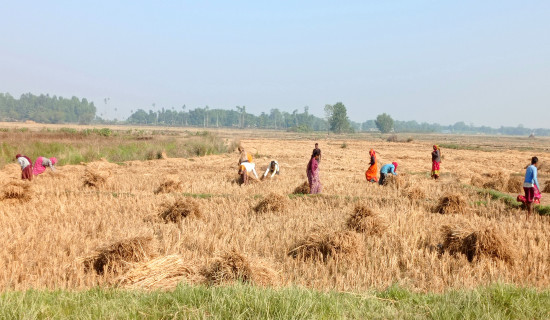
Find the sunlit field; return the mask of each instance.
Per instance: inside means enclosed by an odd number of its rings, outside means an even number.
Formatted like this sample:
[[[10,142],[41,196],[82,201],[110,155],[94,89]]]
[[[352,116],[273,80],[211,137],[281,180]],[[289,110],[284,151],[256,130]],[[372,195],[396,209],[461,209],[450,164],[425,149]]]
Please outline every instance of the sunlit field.
[[[241,186],[236,182],[238,152],[176,159],[168,155],[164,159],[118,162],[98,161],[58,167],[56,172],[47,171],[29,183],[20,181],[21,170],[15,161],[0,169],[1,198],[0,205],[0,258],[4,266],[0,272],[1,290],[50,289],[85,289],[100,286],[139,289],[174,289],[178,283],[215,285],[240,281],[275,288],[297,286],[313,289],[358,292],[397,285],[416,292],[441,292],[451,289],[475,288],[497,282],[546,289],[550,284],[550,216],[538,214],[526,219],[526,211],[486,192],[491,188],[514,198],[523,191],[518,184],[531,157],[536,155],[541,159],[540,182],[544,187],[548,177],[546,162],[550,157],[550,139],[429,135],[415,136],[399,135],[399,142],[386,142],[387,136],[361,134],[338,136],[317,133],[312,135],[256,131],[221,130],[216,132],[228,144],[237,140],[254,156],[259,175],[273,158],[279,162],[282,171],[274,179]],[[306,167],[314,142],[319,142],[322,151],[321,170],[322,194],[315,196],[294,194],[294,190],[306,181]],[[398,179],[385,186],[368,183],[364,176],[371,147],[377,151],[380,164],[398,162]],[[438,182],[430,179],[431,149],[433,143],[442,144],[442,177]],[[460,199],[447,209],[443,197]],[[549,204],[550,193],[543,193],[543,205]],[[353,214],[359,221],[360,228],[350,218]],[[276,199],[274,203],[260,204],[268,199]]]

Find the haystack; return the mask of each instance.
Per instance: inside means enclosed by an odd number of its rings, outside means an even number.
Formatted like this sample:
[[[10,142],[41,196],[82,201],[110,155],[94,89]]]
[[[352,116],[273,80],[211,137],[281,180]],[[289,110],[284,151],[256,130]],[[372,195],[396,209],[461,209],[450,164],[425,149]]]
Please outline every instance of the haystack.
[[[332,231],[327,228],[323,228],[314,230],[303,239],[298,242],[288,253],[288,255],[305,260],[319,260],[326,261],[330,258],[341,260],[353,260],[362,255],[364,248],[361,235],[353,231]]]
[[[84,185],[90,187],[98,188],[104,185],[109,177],[110,173],[106,173],[97,171],[91,168],[86,168],[83,178]]]
[[[281,212],[286,211],[289,203],[288,197],[274,193],[270,193],[263,199],[254,207],[254,211],[258,213],[275,212]]]
[[[505,191],[507,186],[507,182],[509,178],[504,172],[499,171],[499,172],[488,173],[484,174],[485,179],[485,183],[483,184],[483,188],[490,189],[498,190],[501,191]]]
[[[161,183],[161,185],[156,189],[154,193],[156,194],[163,193],[168,193],[180,191],[182,187],[182,183],[181,181],[169,180],[164,181],[166,182]]]
[[[201,270],[201,275],[205,276],[206,282],[210,285],[218,285],[238,281],[265,286],[277,285],[279,280],[279,274],[263,261],[259,260],[251,259],[234,249],[232,249],[213,259],[212,262]]]
[[[170,205],[165,206],[164,210],[162,210],[158,216],[166,222],[172,222],[179,223],[185,218],[198,218],[202,217],[202,212],[199,204],[195,199],[189,198],[180,198]]]
[[[513,176],[511,175],[507,181],[506,188],[507,189],[502,191],[506,191],[510,193],[519,193],[523,192],[523,185],[524,181],[523,177],[519,176]]]
[[[513,264],[517,258],[517,250],[509,238],[501,231],[493,227],[486,227],[472,231],[469,227],[443,225],[441,229],[441,234],[443,241],[441,248],[442,252],[447,252],[452,255],[460,253],[465,255],[471,263],[477,257],[485,256],[502,260],[508,263]]]
[[[414,188],[409,188],[406,193],[408,198],[411,200],[421,200],[426,198],[426,194],[424,190],[418,187],[412,187]]]
[[[302,185],[297,186],[293,192],[293,194],[309,194],[310,192],[309,184],[307,181],[301,184]]]
[[[362,204],[357,204],[354,209],[354,211],[348,219],[346,223],[346,227],[351,230],[358,232],[363,233],[370,235],[381,235],[388,227],[384,220],[379,216],[379,214]]]
[[[466,201],[462,195],[458,193],[454,194],[447,194],[442,197],[439,202],[435,210],[439,213],[442,214],[465,213],[468,205]]]
[[[180,282],[195,283],[199,282],[199,278],[197,272],[197,267],[194,263],[187,261],[180,255],[169,255],[167,256],[159,257],[146,262],[137,263],[125,274],[118,279],[117,283],[121,286],[128,289],[163,290],[169,290],[174,289]]]
[[[1,200],[10,200],[8,199],[18,200],[22,202],[26,202],[31,200],[32,196],[31,184],[29,182],[19,181],[13,181],[4,185],[2,188]]]
[[[544,186],[543,190],[540,192],[549,193],[550,193],[550,181],[547,181]]]
[[[84,259],[84,266],[86,271],[93,269],[99,274],[112,273],[119,273],[127,269],[129,263],[133,263],[143,261],[148,259],[154,255],[155,251],[152,236],[140,236],[116,242],[104,247],[100,248],[92,255]]]
[[[470,184],[474,186],[479,188],[483,188],[484,184],[487,182],[484,178],[479,175],[475,175],[471,177],[471,181]]]
[[[400,189],[406,186],[406,182],[402,176],[398,175],[395,175],[389,174],[384,181],[384,186],[388,186],[396,189]]]

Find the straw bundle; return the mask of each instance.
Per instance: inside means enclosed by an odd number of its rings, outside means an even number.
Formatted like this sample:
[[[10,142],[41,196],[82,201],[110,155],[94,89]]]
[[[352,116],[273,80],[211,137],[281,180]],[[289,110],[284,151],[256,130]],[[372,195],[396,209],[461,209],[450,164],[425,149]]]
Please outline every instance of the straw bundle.
[[[467,202],[461,194],[457,193],[458,194],[448,194],[444,196],[440,199],[439,203],[436,208],[436,212],[442,214],[465,213],[467,206]]]
[[[369,208],[361,204],[357,204],[354,209],[354,211],[348,219],[346,223],[346,227],[351,230],[358,232],[363,233],[370,235],[381,235],[388,227],[384,220],[375,212]]]
[[[213,259],[213,261],[202,269],[201,273],[205,278],[207,283],[211,285],[217,285],[237,281],[259,285],[267,286],[276,285],[279,277],[277,272],[270,267],[263,261],[251,259],[234,249],[232,249]]]
[[[191,217],[192,218],[198,218],[202,217],[202,212],[199,204],[195,199],[189,198],[180,198],[170,205],[166,206],[162,212],[158,216],[166,222],[172,222],[179,223],[185,218]]]
[[[479,188],[483,188],[483,187],[486,182],[486,180],[482,177],[478,175],[473,175],[475,176],[472,176],[470,184],[474,186]]]
[[[407,197],[411,200],[421,200],[426,198],[426,194],[423,189],[422,189],[418,187],[414,187],[407,190]]]
[[[126,269],[128,263],[146,260],[154,254],[154,248],[152,238],[151,236],[140,236],[116,242],[99,249],[92,255],[84,259],[84,266],[86,271],[93,269],[99,274],[112,273],[119,273],[125,269]]]
[[[180,191],[182,187],[182,183],[181,181],[169,180],[164,181],[166,182],[161,183],[161,185],[156,189],[154,193],[156,194],[163,193],[168,193]]]
[[[540,192],[549,193],[550,193],[550,181],[547,181],[544,186],[543,190]]]
[[[310,192],[309,184],[307,181],[301,184],[302,185],[297,186],[293,192],[293,194],[309,194]]]
[[[84,185],[90,187],[98,188],[104,185],[109,177],[110,173],[101,173],[95,170],[90,168],[86,168],[83,178]]]
[[[452,227],[448,225],[444,225],[441,229],[441,235],[443,239],[443,243],[441,246],[442,252],[446,251],[453,255],[460,253],[465,255],[471,263],[477,257],[485,256],[502,260],[512,265],[518,257],[517,250],[513,245],[510,239],[502,232],[493,227],[487,227],[472,231],[471,228],[458,226]]]
[[[396,189],[400,189],[406,186],[406,182],[402,176],[389,174],[384,181],[384,186],[388,186]]]
[[[507,184],[506,190],[502,190],[512,193],[519,193],[523,192],[523,185],[524,181],[523,177],[519,176],[511,176],[508,180],[506,186]]]
[[[254,209],[257,213],[276,212],[281,212],[287,210],[288,204],[289,202],[288,197],[273,193],[270,193],[255,206]]]
[[[506,189],[508,178],[503,172],[499,171],[500,172],[488,173],[484,174],[484,176],[489,179],[483,184],[483,188],[490,189],[498,190],[501,191],[505,191]]]
[[[156,258],[149,261],[136,264],[125,274],[118,279],[118,284],[125,288],[132,289],[136,289],[157,290],[155,289],[169,290],[174,289],[179,283],[184,281],[189,282],[198,282],[197,277],[196,266],[192,263],[185,261],[181,255],[169,255]]]
[[[27,182],[19,181],[13,181],[6,184],[2,187],[2,191],[1,200],[7,200],[12,199],[21,201],[26,202],[31,200],[32,196],[31,184]]]
[[[303,239],[298,242],[288,253],[288,255],[305,260],[321,260],[326,262],[329,257],[344,260],[351,260],[356,258],[362,254],[364,250],[360,234],[352,231],[330,231],[327,229],[317,229],[312,232]]]

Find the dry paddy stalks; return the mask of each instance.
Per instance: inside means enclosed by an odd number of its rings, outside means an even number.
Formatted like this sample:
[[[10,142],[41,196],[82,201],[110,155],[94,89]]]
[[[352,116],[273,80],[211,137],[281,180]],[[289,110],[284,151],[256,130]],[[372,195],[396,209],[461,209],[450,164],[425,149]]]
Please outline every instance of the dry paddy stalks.
[[[140,236],[116,242],[104,247],[100,248],[92,255],[83,259],[85,271],[93,269],[99,274],[113,273],[114,274],[120,273],[128,268],[128,263],[133,263],[143,261],[148,259],[155,254],[155,248],[153,244],[153,240],[151,236]]]
[[[206,266],[200,271],[201,275],[205,277],[207,285],[220,285],[237,281],[264,286],[274,286],[279,284],[279,274],[265,262],[261,260],[249,258],[236,250],[232,249],[223,253],[215,258]]]
[[[287,210],[289,203],[288,197],[274,193],[270,193],[263,199],[254,207],[254,211],[258,213],[277,212],[282,212]]]
[[[298,186],[294,189],[293,194],[309,194],[310,192],[309,184],[307,181]]]
[[[510,193],[519,193],[523,192],[523,185],[524,181],[523,177],[519,176],[510,176],[510,177],[507,182],[507,187],[506,191]]]
[[[543,188],[542,192],[546,193],[550,193],[550,181],[547,181],[545,184],[544,188]]]
[[[386,231],[388,227],[385,221],[374,211],[366,206],[362,204],[357,204],[354,209],[354,211],[348,219],[346,223],[346,227],[351,230],[369,235],[380,235]]]
[[[164,181],[154,192],[156,194],[162,193],[166,193],[177,192],[181,190],[183,185],[181,181],[171,180],[172,179]]]
[[[188,218],[202,218],[202,212],[199,204],[197,200],[187,197],[185,198],[180,198],[170,205],[166,206],[163,211],[159,215],[159,217],[166,222],[180,223],[183,219]]]
[[[388,186],[394,188],[398,190],[405,187],[407,182],[405,180],[402,176],[398,175],[388,175],[385,180],[384,182],[384,186]]]
[[[445,225],[441,227],[441,236],[443,240],[441,247],[442,252],[447,252],[452,255],[460,253],[465,255],[471,263],[476,257],[479,258],[485,256],[502,260],[510,264],[514,264],[518,256],[518,251],[512,244],[511,240],[500,230],[495,228],[494,226],[481,228],[473,231],[471,227]]]
[[[327,228],[320,228],[313,231],[295,245],[289,250],[288,255],[303,260],[313,260],[326,262],[330,257],[338,260],[351,261],[361,256],[364,251],[364,247],[361,235],[353,231],[332,231]]]
[[[446,214],[465,213],[467,209],[468,205],[465,199],[462,194],[458,193],[448,193],[442,197],[436,207],[435,211],[441,214]]]
[[[16,200],[22,202],[27,202],[31,200],[32,196],[31,184],[29,182],[19,181],[13,181],[6,184],[2,187],[2,191],[1,200]]]
[[[180,282],[195,283],[200,283],[200,277],[197,272],[198,266],[192,262],[187,261],[180,255],[169,255],[156,258],[146,262],[137,263],[125,274],[117,279],[117,284],[127,289],[162,290],[171,290],[177,287]]]
[[[84,173],[83,180],[84,186],[92,187],[97,188],[104,186],[107,180],[110,175],[110,171],[106,173],[97,171],[91,168],[86,168]]]
[[[406,192],[407,197],[411,200],[421,200],[426,198],[426,194],[424,190],[418,187],[410,187]]]
[[[497,191],[508,192],[513,193],[522,192],[523,180],[521,176],[506,175],[505,173],[501,172],[497,172],[495,173],[487,173],[482,176],[476,175],[471,178],[471,185],[481,188],[499,190]]]

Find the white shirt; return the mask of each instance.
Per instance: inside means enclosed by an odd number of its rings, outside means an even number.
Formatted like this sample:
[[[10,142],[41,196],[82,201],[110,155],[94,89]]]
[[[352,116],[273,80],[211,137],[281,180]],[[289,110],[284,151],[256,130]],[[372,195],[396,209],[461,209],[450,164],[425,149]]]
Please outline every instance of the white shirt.
[[[27,159],[23,157],[19,157],[18,159],[17,157],[17,161],[18,161],[20,165],[22,170],[26,168],[26,167],[30,165],[30,163]]]
[[[247,173],[250,172],[252,172],[256,178],[257,180],[258,178],[258,176],[255,169],[255,165],[254,163],[246,162],[242,162],[241,165],[244,166],[247,171]]]
[[[277,161],[272,161],[273,162],[275,163],[275,167],[273,172],[270,177],[271,178],[277,173],[279,172],[279,165]],[[268,167],[263,175],[264,179],[267,176],[271,169],[271,162],[270,163]]]

